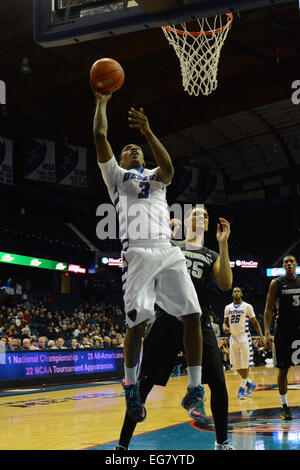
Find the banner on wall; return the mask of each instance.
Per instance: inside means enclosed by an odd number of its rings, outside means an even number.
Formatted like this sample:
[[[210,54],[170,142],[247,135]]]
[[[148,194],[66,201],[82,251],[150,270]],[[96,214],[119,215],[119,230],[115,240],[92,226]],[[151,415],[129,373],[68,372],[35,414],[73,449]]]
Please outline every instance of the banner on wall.
[[[13,145],[12,141],[5,138],[0,137],[0,183],[4,184],[13,185]]]
[[[87,188],[87,152],[86,148],[74,146],[67,144],[63,145],[56,145],[56,183],[62,184],[79,188]]]
[[[55,143],[52,141],[41,139],[30,138],[30,139],[25,140],[23,147],[23,162],[24,178],[37,181],[55,183],[56,179],[55,170]]]
[[[173,180],[168,190],[168,197],[179,202],[188,203],[192,203],[222,205],[226,204],[226,198],[223,173],[221,171],[185,166],[176,166]]]

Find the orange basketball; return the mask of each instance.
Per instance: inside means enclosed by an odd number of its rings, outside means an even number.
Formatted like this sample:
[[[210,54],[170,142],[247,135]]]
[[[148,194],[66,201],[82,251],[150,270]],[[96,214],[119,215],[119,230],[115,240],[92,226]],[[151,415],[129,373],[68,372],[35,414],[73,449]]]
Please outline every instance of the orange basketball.
[[[118,62],[113,59],[109,58],[103,58],[96,61],[92,66],[90,72],[90,80],[92,89],[105,92],[106,93],[111,93],[115,92],[120,89],[124,82],[125,78],[124,71],[122,67]]]

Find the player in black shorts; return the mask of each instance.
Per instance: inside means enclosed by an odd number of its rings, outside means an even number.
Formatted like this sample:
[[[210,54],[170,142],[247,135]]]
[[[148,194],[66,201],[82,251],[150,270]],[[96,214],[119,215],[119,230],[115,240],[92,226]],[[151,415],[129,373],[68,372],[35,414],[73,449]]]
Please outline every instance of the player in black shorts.
[[[187,236],[185,241],[172,241],[173,244],[181,248],[187,260],[187,266],[197,292],[202,311],[201,319],[203,340],[202,383],[207,383],[211,391],[211,406],[216,432],[215,450],[233,450],[228,441],[227,432],[228,398],[222,361],[219,351],[216,338],[210,323],[211,310],[207,293],[207,287],[211,276],[221,290],[229,290],[232,285],[232,274],[228,252],[228,240],[230,233],[230,223],[221,217],[217,230],[217,238],[219,245],[219,254],[202,246],[204,231],[208,230],[209,217],[206,208],[197,206],[188,213],[185,222],[187,229]],[[140,379],[140,391],[141,399],[145,402],[147,397],[154,385],[165,386],[177,362],[177,356],[179,352],[184,350],[182,339],[182,322],[158,308],[156,319],[150,328],[144,340],[142,361],[139,375]],[[114,450],[127,450],[136,425],[126,412],[118,446]],[[180,228],[178,224],[172,236]],[[173,341],[168,341],[170,337]]]
[[[283,260],[283,266],[286,272],[286,275],[272,280],[268,291],[264,315],[265,337],[266,348],[271,350],[272,344],[272,338],[270,334],[270,329],[275,305],[278,309],[275,317],[275,330],[273,355],[274,365],[279,369],[277,379],[282,407],[281,412],[282,419],[287,420],[292,420],[292,415],[287,400],[287,377],[289,368],[297,363],[297,354],[296,349],[299,349],[300,331],[300,276],[296,276],[297,259],[292,255],[286,255]]]

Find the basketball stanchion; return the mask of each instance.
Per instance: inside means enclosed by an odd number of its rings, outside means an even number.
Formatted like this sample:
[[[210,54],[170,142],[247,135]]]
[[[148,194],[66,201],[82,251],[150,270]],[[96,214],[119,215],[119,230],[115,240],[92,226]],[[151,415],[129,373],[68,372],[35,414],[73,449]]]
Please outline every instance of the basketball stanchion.
[[[233,21],[233,16],[230,12],[223,15],[218,15],[214,18],[204,18],[198,19],[190,25],[195,31],[189,31],[187,23],[180,23],[179,25],[163,26],[162,29],[169,43],[174,49],[180,63],[183,85],[185,91],[192,95],[197,96],[201,93],[206,96],[216,90],[218,83],[217,77],[219,61],[222,48],[229,32]]]

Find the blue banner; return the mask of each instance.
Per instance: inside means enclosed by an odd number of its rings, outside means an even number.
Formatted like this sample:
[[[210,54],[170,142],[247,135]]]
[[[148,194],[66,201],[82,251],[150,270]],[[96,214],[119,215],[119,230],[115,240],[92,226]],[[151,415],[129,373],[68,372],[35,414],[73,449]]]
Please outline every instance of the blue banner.
[[[83,374],[96,374],[99,379],[102,373],[116,372],[116,376],[123,375],[124,354],[122,349],[119,350],[78,350],[72,351],[68,350],[58,351],[57,350],[49,351],[11,352],[1,353],[0,368],[0,383],[3,381],[9,381],[35,379],[42,377],[51,377],[56,378],[62,376],[71,376]]]

